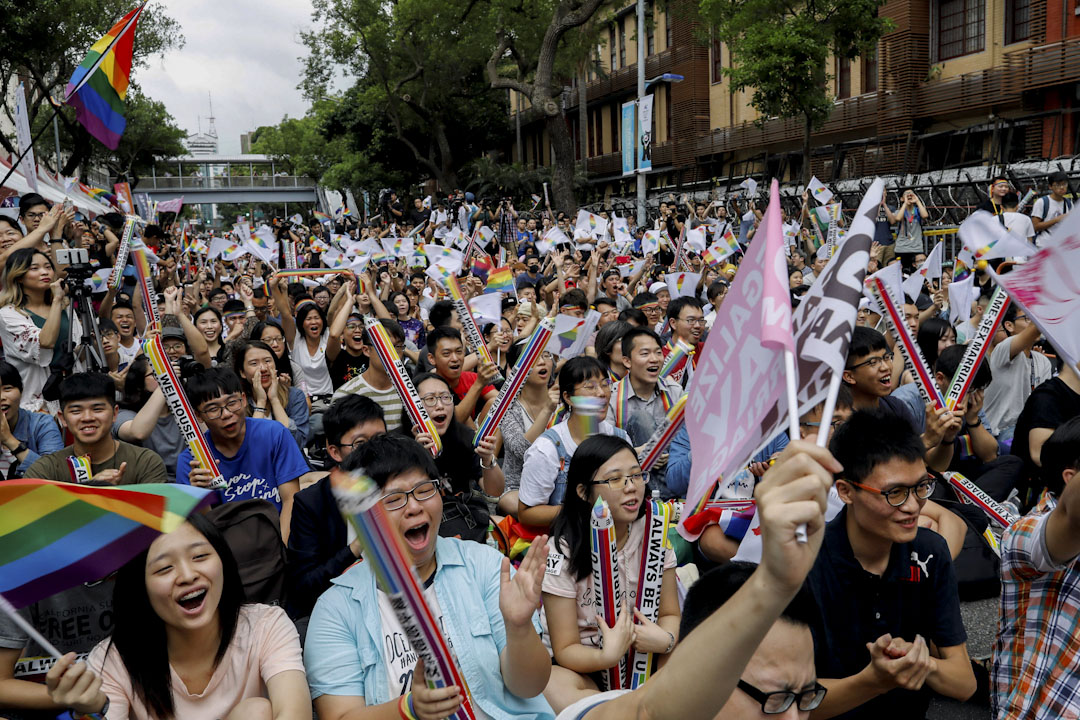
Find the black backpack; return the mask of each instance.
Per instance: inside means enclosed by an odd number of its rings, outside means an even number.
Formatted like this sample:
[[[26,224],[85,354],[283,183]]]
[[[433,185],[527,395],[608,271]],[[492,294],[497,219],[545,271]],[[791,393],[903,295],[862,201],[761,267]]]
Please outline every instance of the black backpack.
[[[265,500],[252,499],[221,504],[208,512],[207,517],[223,534],[237,562],[247,601],[282,606],[285,596],[286,548],[281,538],[279,513],[273,504]]]

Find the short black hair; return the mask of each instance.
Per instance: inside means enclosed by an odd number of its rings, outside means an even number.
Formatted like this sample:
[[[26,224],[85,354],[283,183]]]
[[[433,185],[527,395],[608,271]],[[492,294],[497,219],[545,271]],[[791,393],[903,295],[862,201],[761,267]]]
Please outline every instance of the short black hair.
[[[19,199],[19,218],[24,217],[27,211],[31,208],[39,205],[43,205],[51,210],[51,206],[41,194],[31,192],[23,195]]]
[[[134,308],[131,302],[126,300],[116,300],[113,305],[110,309],[110,319],[113,312],[120,309],[124,309],[131,310],[134,314]]]
[[[955,374],[967,349],[967,345],[956,344],[949,347],[941,352],[934,367],[935,372],[941,372],[950,382]],[[975,390],[987,387],[992,381],[992,373],[989,365],[988,358],[984,358],[977,369],[970,389]]]
[[[607,324],[597,331],[594,345],[597,358],[606,366],[610,365],[612,351],[616,342],[621,342],[622,337],[634,327],[628,322],[617,320]]]
[[[228,299],[223,305],[221,311],[223,315],[228,315],[245,312],[245,305],[241,300],[235,299]]]
[[[452,302],[445,300],[437,302],[430,308],[428,318],[433,328],[438,328],[444,326],[449,325],[454,312],[454,308]]]
[[[731,561],[702,575],[687,592],[682,612],[679,633],[679,638],[684,638],[733,597],[739,589],[743,587],[757,569],[757,564]],[[813,627],[820,622],[820,610],[813,595],[804,583],[778,619],[799,627]]]
[[[463,342],[461,334],[456,328],[455,328],[446,325],[434,328],[431,332],[427,334],[426,343],[427,351],[434,356],[439,340],[450,338]]]
[[[1044,444],[1040,452],[1041,469],[1040,474],[1047,488],[1055,494],[1060,494],[1064,487],[1062,472],[1067,469],[1080,469],[1080,415],[1057,427]]]
[[[646,327],[634,327],[627,331],[622,337],[621,342],[621,346],[624,357],[629,357],[632,353],[634,341],[639,337],[645,336],[654,340],[661,349],[664,345],[659,335],[653,329]]]
[[[20,373],[13,365],[6,361],[0,360],[0,385],[16,387],[20,392],[23,390],[23,381]]]
[[[184,382],[185,391],[191,405],[196,410],[207,401],[235,393],[242,393],[244,389],[242,381],[233,370],[225,367],[214,367],[194,374]]]
[[[707,296],[710,302],[723,293],[729,288],[729,284],[726,281],[718,280],[712,283],[707,290]]]
[[[650,325],[648,318],[640,308],[630,307],[621,311],[618,316],[618,320],[622,321],[642,327],[646,327]]]
[[[98,318],[98,325],[99,333],[102,335],[110,333],[119,333],[118,327],[116,325],[111,319],[105,318]]]
[[[701,303],[696,297],[690,296],[681,296],[670,300],[667,310],[667,318],[671,320],[678,319],[682,310],[688,306],[694,307],[700,310],[702,307]]]
[[[220,287],[212,288],[207,295],[208,300],[212,301],[216,297],[223,295],[227,297],[228,293]]]
[[[568,291],[561,296],[559,304],[560,309],[568,307],[579,307],[583,309],[588,308],[589,303],[584,292],[577,287]]]
[[[71,402],[100,398],[104,397],[110,405],[115,406],[116,402],[116,386],[114,381],[109,375],[98,372],[82,372],[72,374],[62,380],[59,389],[59,400],[61,409]]]
[[[861,326],[856,326],[853,331],[849,347],[846,365],[850,366],[853,362],[865,357],[876,351],[887,350],[887,345],[885,337],[882,333],[874,329]]]
[[[658,303],[659,299],[657,295],[647,290],[638,293],[631,299],[631,307],[638,308],[650,303]]]
[[[599,310],[601,305],[605,305],[615,309],[617,309],[618,306],[616,301],[604,295],[598,295],[593,302],[593,309]]]
[[[1015,323],[1016,317],[1020,310],[1020,309],[1016,303],[1009,303],[1004,310],[1003,322],[1011,322]]]
[[[397,321],[388,318],[384,318],[379,320],[393,341],[400,342],[405,340],[405,333],[402,327]],[[364,344],[369,346],[373,344],[370,334],[365,324],[362,335]]]
[[[830,446],[831,452],[844,469],[838,477],[853,482],[862,482],[871,475],[877,465],[896,459],[911,462],[923,460],[925,447],[921,438],[908,419],[882,409],[872,410],[858,410],[834,433]]]
[[[335,400],[324,415],[323,424],[326,441],[329,445],[339,445],[344,435],[352,429],[368,421],[377,420],[385,422],[384,412],[380,405],[366,396],[355,394],[349,394],[339,400]]]
[[[438,481],[439,477],[438,469],[429,451],[413,439],[401,435],[383,434],[372,438],[352,452],[341,465],[341,469],[347,472],[362,471],[370,477],[380,488],[384,488],[391,479],[410,470],[418,470],[432,480]]]

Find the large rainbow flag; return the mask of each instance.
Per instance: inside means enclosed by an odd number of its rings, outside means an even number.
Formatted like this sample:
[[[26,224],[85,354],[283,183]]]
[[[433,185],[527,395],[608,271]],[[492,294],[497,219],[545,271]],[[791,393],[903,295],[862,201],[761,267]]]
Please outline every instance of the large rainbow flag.
[[[100,487],[33,479],[21,479],[0,483],[0,593],[15,607],[22,607],[84,582],[96,581],[110,574],[144,549],[161,533],[172,532],[211,497],[213,491],[177,484],[146,484],[124,487]]]
[[[111,149],[115,150],[126,127],[125,108],[124,104],[132,65],[135,28],[145,4],[131,11],[112,27],[109,32],[94,44],[80,65],[74,72],[65,90],[65,102],[75,108],[78,120],[90,134]]]

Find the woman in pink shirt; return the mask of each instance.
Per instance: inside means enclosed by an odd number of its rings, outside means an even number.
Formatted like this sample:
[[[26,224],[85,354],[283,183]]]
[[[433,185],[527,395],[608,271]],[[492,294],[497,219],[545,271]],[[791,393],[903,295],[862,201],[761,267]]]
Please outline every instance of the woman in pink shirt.
[[[310,720],[312,712],[297,630],[280,607],[246,603],[237,565],[221,533],[205,517],[197,515],[171,533],[162,535],[118,572],[114,595],[115,624],[112,636],[95,647],[85,663],[74,663],[74,653],[59,659],[46,677],[52,701],[71,708],[74,716],[97,714],[110,720],[217,720]]]

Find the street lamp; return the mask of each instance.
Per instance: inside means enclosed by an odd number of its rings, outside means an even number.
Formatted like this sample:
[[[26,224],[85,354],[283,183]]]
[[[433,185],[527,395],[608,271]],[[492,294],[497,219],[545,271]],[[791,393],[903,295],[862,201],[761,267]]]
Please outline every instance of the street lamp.
[[[638,36],[637,49],[638,75],[637,101],[635,105],[636,114],[640,119],[640,103],[648,87],[658,82],[678,83],[684,80],[684,76],[673,73],[664,73],[646,81],[645,76],[644,33],[644,0],[638,0],[637,5]],[[639,227],[645,224],[646,175],[639,167],[640,159],[635,159],[636,182],[636,207],[637,223]],[[635,144],[635,156],[640,152],[639,142],[644,129],[639,127]]]

